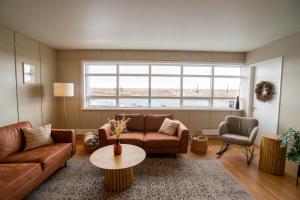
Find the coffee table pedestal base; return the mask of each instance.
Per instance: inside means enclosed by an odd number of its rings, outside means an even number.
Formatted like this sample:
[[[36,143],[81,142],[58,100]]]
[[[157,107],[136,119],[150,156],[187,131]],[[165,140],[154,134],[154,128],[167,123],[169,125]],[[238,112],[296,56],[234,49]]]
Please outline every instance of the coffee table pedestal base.
[[[133,183],[133,169],[131,166],[130,168],[115,170],[105,170],[105,186],[107,191],[112,192],[120,192],[125,190],[131,187]]]

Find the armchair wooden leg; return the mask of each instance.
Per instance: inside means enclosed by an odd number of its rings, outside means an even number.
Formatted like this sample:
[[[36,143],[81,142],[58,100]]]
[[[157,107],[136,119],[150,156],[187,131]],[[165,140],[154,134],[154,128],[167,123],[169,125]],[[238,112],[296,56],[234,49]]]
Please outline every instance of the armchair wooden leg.
[[[64,167],[67,167],[67,162],[65,162],[64,165]]]
[[[217,158],[220,158],[224,152],[228,149],[229,145],[228,143],[223,142],[223,143],[219,151],[216,153],[218,156]]]

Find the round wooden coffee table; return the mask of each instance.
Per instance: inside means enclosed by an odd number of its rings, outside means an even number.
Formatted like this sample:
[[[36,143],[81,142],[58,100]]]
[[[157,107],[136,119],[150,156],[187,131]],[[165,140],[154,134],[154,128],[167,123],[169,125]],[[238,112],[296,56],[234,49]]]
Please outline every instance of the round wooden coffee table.
[[[131,187],[133,183],[133,167],[139,164],[145,159],[146,155],[145,151],[141,148],[137,146],[126,144],[122,144],[122,154],[115,156],[113,149],[113,145],[106,146],[95,151],[90,157],[90,162],[95,166],[105,170],[105,186],[107,191],[114,192],[119,192],[127,189]]]

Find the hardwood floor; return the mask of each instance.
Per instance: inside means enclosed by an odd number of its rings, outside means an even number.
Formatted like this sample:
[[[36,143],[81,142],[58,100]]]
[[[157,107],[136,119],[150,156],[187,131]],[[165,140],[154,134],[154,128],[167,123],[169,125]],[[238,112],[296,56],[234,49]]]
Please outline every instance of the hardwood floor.
[[[255,199],[260,200],[275,200],[279,199],[286,200],[300,200],[300,183],[297,188],[295,185],[296,178],[295,180],[296,173],[292,174],[293,177],[286,173],[284,176],[274,176],[266,173],[258,169],[259,153],[259,148],[255,148],[255,156],[250,166],[247,166],[246,161],[244,155],[242,151],[239,147],[230,147],[222,156],[219,160],[224,167]],[[216,159],[216,152],[220,149],[221,142],[217,140],[209,140],[208,150],[207,154],[203,155],[199,155],[194,153],[189,150],[187,154],[178,154],[177,157],[187,157],[193,159],[201,159],[203,158]],[[82,155],[86,155],[83,147],[82,140],[78,139],[77,146],[77,154]]]

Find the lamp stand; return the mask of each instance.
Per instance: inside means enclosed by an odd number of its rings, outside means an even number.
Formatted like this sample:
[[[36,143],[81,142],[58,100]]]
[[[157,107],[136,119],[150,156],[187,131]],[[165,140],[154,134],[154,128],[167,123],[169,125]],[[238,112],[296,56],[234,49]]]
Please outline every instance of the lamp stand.
[[[67,130],[67,122],[66,109],[66,97],[65,96],[63,97],[64,101],[63,99],[64,103],[64,126]]]
[[[64,118],[64,128],[67,129],[68,127],[67,118],[67,114],[66,97],[73,97],[74,95],[74,83],[59,83],[55,82],[54,84],[53,82],[53,95],[56,97],[61,97],[65,98],[63,100]]]

